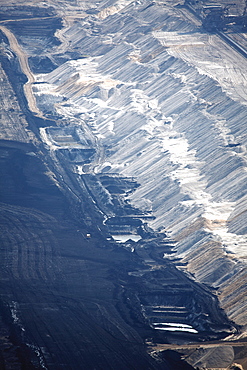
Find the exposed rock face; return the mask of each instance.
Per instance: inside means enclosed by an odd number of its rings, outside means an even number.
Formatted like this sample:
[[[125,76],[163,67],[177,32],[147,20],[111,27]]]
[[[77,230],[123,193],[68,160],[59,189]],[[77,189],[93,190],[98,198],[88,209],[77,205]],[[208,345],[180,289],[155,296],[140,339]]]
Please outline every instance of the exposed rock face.
[[[246,324],[246,300],[243,285],[246,268],[245,260],[247,251],[246,224],[246,155],[247,133],[245,126],[246,114],[246,79],[242,72],[247,66],[246,60],[221,41],[218,36],[198,33],[197,24],[189,23],[183,11],[164,4],[140,2],[127,5],[121,9],[110,7],[73,24],[62,36],[87,57],[66,62],[49,74],[38,76],[37,101],[42,109],[54,95],[58,101],[52,112],[68,118],[77,114],[77,118],[72,120],[77,125],[89,125],[97,138],[99,146],[108,148],[101,160],[94,164],[94,172],[118,173],[122,176],[135,177],[140,186],[128,197],[132,205],[145,211],[151,211],[156,218],[148,224],[156,230],[165,229],[177,243],[175,250],[182,261],[188,263],[187,270],[193,274],[197,280],[218,289],[220,303],[231,319],[242,325]],[[66,102],[61,102],[61,95]]]

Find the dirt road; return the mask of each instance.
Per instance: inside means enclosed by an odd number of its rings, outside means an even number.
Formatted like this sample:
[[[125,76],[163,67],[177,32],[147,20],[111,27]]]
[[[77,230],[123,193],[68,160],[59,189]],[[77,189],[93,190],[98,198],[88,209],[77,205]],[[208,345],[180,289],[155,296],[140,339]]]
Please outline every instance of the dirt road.
[[[182,345],[172,344],[159,344],[155,345],[149,344],[150,348],[150,350],[159,352],[162,351],[170,349],[172,350],[197,349],[201,348],[205,349],[206,348],[227,347],[243,347],[247,345],[247,341],[219,341],[215,342],[197,343],[186,344]]]
[[[32,84],[36,81],[30,69],[28,61],[28,57],[22,49],[19,44],[15,36],[9,29],[2,25],[0,25],[0,29],[5,35],[8,39],[11,50],[17,55],[20,65],[22,71],[26,76],[28,80],[26,84],[24,86],[24,93],[28,102],[28,106],[31,112],[32,112],[36,115],[37,115],[41,118],[45,118],[37,107],[35,98],[33,94],[32,88]]]

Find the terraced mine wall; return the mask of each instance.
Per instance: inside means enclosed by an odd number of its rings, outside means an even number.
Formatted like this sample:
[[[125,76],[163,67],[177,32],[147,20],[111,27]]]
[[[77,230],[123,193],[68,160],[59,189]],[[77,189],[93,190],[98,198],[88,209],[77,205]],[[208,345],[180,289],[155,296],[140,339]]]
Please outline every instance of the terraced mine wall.
[[[44,359],[49,369],[54,367],[53,347],[56,359],[62,358],[60,366],[67,367],[70,348],[64,351],[64,342],[55,334],[54,348],[48,338],[61,326],[59,320],[52,323],[51,315],[47,314],[50,308],[60,312],[65,322],[68,318],[67,309],[72,317],[83,314],[83,319],[70,322],[74,329],[88,325],[88,313],[99,338],[109,338],[108,333],[128,339],[124,349],[114,345],[114,353],[122,356],[125,368],[135,361],[136,353],[142,353],[137,366],[174,367],[174,357],[167,352],[161,355],[154,345],[164,343],[218,340],[245,332],[246,318],[246,234],[246,130],[244,126],[246,115],[246,81],[241,71],[246,61],[215,36],[202,33],[196,21],[191,22],[183,9],[157,2],[128,3],[111,8],[104,1],[98,8],[88,9],[87,15],[61,32],[61,47],[69,48],[65,62],[48,73],[37,75],[33,90],[35,94],[38,107],[49,120],[41,120],[29,112],[30,127],[43,142],[39,141],[40,157],[51,171],[49,186],[54,183],[61,190],[53,196],[61,204],[66,199],[70,214],[62,228],[56,226],[63,218],[67,211],[56,217],[56,206],[51,213],[48,203],[34,203],[41,213],[35,214],[35,218],[44,224],[48,214],[52,228],[49,232],[56,240],[54,251],[50,242],[44,257],[34,260],[25,276],[26,281],[35,275],[36,282],[42,277],[41,291],[46,291],[51,281],[51,297],[45,296],[42,317],[37,336],[32,337],[37,349],[48,348],[50,353],[43,352],[40,365]],[[34,307],[37,300],[30,298],[37,287],[32,286],[27,296],[33,311],[33,322],[29,321],[20,303],[11,307],[22,319],[29,331],[33,333],[33,324],[40,314]],[[23,267],[35,248],[31,240],[26,251],[19,248],[20,258],[14,259],[12,272],[17,280],[23,279]],[[207,353],[188,355],[188,362],[196,366],[218,365],[217,356],[206,360],[214,350],[209,349]],[[95,344],[100,353],[93,365],[103,361],[106,366],[119,367],[117,356],[111,359],[108,350],[100,341]],[[86,355],[86,348],[77,348],[79,355],[74,358],[73,366],[77,366],[84,357],[84,367],[92,363],[93,350]],[[221,365],[230,366],[236,356],[233,345],[230,349],[222,348]],[[68,338],[81,342],[80,332],[76,334],[65,323],[62,330],[63,339],[68,328]],[[26,52],[37,53],[25,35],[19,41]],[[161,361],[161,365],[146,354],[145,339]],[[49,274],[47,255],[51,255],[55,266],[54,275]],[[94,343],[95,334],[88,328],[84,334],[86,340]],[[59,61],[61,50],[52,58],[54,51],[48,50],[48,60]],[[48,237],[36,231],[42,250]],[[30,220],[26,214],[20,218],[23,225],[30,227]],[[47,320],[51,326],[46,339],[43,324]],[[129,344],[133,338],[137,346],[127,355]],[[15,89],[24,107],[23,91]],[[74,281],[83,277],[83,294],[80,286]],[[9,298],[27,304],[17,294]],[[62,295],[64,290],[69,302],[64,306]],[[9,204],[15,205],[12,196],[5,195]],[[102,304],[100,298],[109,300],[109,304]],[[104,333],[96,328],[99,322]],[[36,275],[34,266],[40,263]],[[8,159],[2,159],[8,168]]]
[[[61,105],[57,110],[65,116],[80,106],[84,107],[77,124],[89,124],[97,135],[101,136],[99,144],[108,147],[104,159],[96,168],[96,172],[117,173],[121,176],[135,177],[140,187],[127,198],[134,207],[152,211],[155,219],[148,224],[156,230],[164,228],[177,243],[174,249],[177,253],[176,257],[187,263],[187,270],[199,281],[216,289],[222,306],[232,320],[241,325],[246,325],[244,289],[242,284],[245,280],[246,226],[246,132],[245,128],[246,106],[241,86],[234,82],[238,75],[236,70],[225,86],[221,74],[211,73],[214,64],[223,69],[223,62],[212,48],[223,47],[226,59],[231,52],[235,69],[238,58],[245,65],[245,60],[215,36],[209,36],[198,32],[198,25],[187,22],[180,9],[172,9],[156,3],[134,7],[130,5],[108,17],[101,14],[76,24],[65,35],[74,47],[80,48],[91,57],[65,63],[49,74],[39,77],[37,101],[50,97],[41,91],[43,85],[46,91],[50,86],[69,101]],[[158,27],[157,31],[149,25],[151,21]],[[100,32],[95,36],[95,28]],[[119,32],[123,41],[119,41]],[[204,62],[199,58],[206,58]]]
[[[1,259],[1,289],[0,324],[0,367],[38,369],[51,368],[89,368],[103,366],[107,368],[121,367],[154,368],[171,369],[174,362],[178,368],[191,369],[180,357],[160,359],[160,364],[148,355],[143,340],[153,331],[144,319],[140,311],[140,304],[135,306],[137,293],[128,274],[129,270],[137,270],[142,264],[142,260],[123,249],[109,244],[98,229],[102,222],[81,187],[76,182],[74,175],[66,176],[66,170],[58,169],[46,152],[41,142],[32,133],[31,128],[36,135],[40,126],[51,126],[52,122],[36,117],[29,111],[22,87],[26,77],[20,73],[16,74],[16,60],[13,55],[9,63],[3,55],[3,65],[7,74],[1,69],[1,78],[4,88],[1,92],[2,125],[0,146],[1,178],[0,184],[1,202]],[[65,177],[58,187],[56,183],[56,176],[61,177],[61,172]],[[223,316],[222,321],[224,329],[228,330],[229,325]],[[104,311],[103,316],[98,312],[99,306]],[[120,277],[117,271],[121,271],[121,284],[117,282]],[[87,232],[92,235],[89,240],[86,236]],[[122,279],[126,280],[126,289],[124,285]],[[117,343],[115,356],[114,343]],[[137,329],[130,329],[133,324]],[[11,100],[6,99],[9,93]],[[12,85],[8,83],[7,75]],[[127,286],[132,286],[131,292]],[[106,341],[106,347],[101,341]],[[86,274],[83,278],[82,271]]]
[[[78,209],[69,192],[61,191],[55,184],[51,173],[47,177],[47,165],[36,145],[11,140],[1,140],[0,145],[1,177],[0,185],[1,199],[0,207],[1,211],[0,223],[1,227],[1,282],[0,328],[1,338],[0,342],[1,352],[0,363],[2,368],[9,366],[20,368],[36,369],[86,368],[114,367],[157,369],[192,369],[179,356],[163,355],[158,362],[147,354],[144,342],[146,337],[160,336],[158,331],[150,327],[148,318],[144,318],[142,311],[143,303],[154,305],[157,300],[161,303],[171,294],[173,284],[176,282],[175,300],[182,300],[182,295],[194,291],[192,300],[186,300],[187,309],[182,312],[183,320],[192,320],[188,317],[194,310],[196,315],[200,302],[196,295],[201,295],[199,287],[182,276],[182,280],[177,276],[178,272],[173,267],[165,266],[162,257],[160,268],[165,271],[156,277],[148,266],[143,266],[143,250],[139,256],[106,241],[97,228],[100,223],[97,219],[96,211],[81,191],[81,199],[84,208]],[[204,333],[197,336],[216,338],[227,335],[231,327],[220,311],[209,293],[209,301],[205,300],[205,312],[213,311],[211,315],[218,328],[211,328],[206,319]],[[173,320],[181,320],[181,313],[173,312]],[[183,340],[195,340],[195,335],[188,333]],[[162,289],[161,285],[166,279],[167,289]],[[171,296],[168,303],[175,305]],[[153,288],[155,284],[157,289],[155,297]],[[219,321],[215,317],[219,310]],[[92,235],[87,240],[87,233]],[[143,297],[140,304],[139,295]],[[73,189],[79,191],[74,184]]]

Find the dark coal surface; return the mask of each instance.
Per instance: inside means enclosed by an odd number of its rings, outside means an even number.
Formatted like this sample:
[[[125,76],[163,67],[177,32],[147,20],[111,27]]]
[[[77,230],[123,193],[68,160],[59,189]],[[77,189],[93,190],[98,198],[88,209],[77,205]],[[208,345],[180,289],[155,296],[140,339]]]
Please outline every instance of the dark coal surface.
[[[35,73],[48,73],[54,70],[57,66],[46,56],[35,56],[29,58],[29,63],[30,67],[34,74]]]
[[[0,211],[0,277],[1,281],[0,292],[1,301],[0,310],[0,331],[4,332],[9,339],[1,344],[0,364],[4,370],[12,363],[15,369],[37,369],[41,368],[56,369],[175,369],[168,358],[157,361],[147,354],[143,339],[150,334],[150,328],[141,320],[136,319],[135,305],[125,298],[128,278],[128,271],[138,267],[141,263],[139,258],[120,248],[107,245],[94,224],[94,215],[90,214],[92,223],[90,227],[84,222],[82,213],[80,223],[76,219],[75,209],[71,209],[69,202],[46,174],[47,169],[37,153],[31,152],[29,146],[2,142],[0,149],[0,162],[1,174],[0,190],[1,196]],[[85,237],[89,231],[91,235],[90,240]]]
[[[38,20],[38,23],[36,19],[30,19],[24,20],[20,22],[13,22],[9,23],[8,27],[15,32],[19,36],[17,37],[25,36],[23,35],[30,37],[41,37],[43,38],[48,37],[52,37],[56,29],[58,29],[62,27],[61,19],[56,17],[51,17],[47,18],[45,17]],[[53,40],[53,44],[59,44],[59,42],[54,36]]]
[[[44,7],[44,8],[27,5],[20,6],[12,5],[8,5],[6,4],[1,6],[0,15],[0,20],[17,19],[15,20],[21,19],[39,17],[50,17],[55,15],[54,9],[51,7]]]

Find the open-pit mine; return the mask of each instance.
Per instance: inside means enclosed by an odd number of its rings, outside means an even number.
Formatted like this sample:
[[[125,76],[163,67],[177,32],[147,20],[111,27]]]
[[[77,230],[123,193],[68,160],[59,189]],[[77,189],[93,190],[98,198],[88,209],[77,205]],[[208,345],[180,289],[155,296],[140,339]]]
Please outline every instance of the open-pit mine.
[[[42,1],[0,0],[0,285],[0,369],[93,370],[126,370],[247,369],[247,73],[247,2],[243,0],[232,1],[148,0],[46,0]]]

